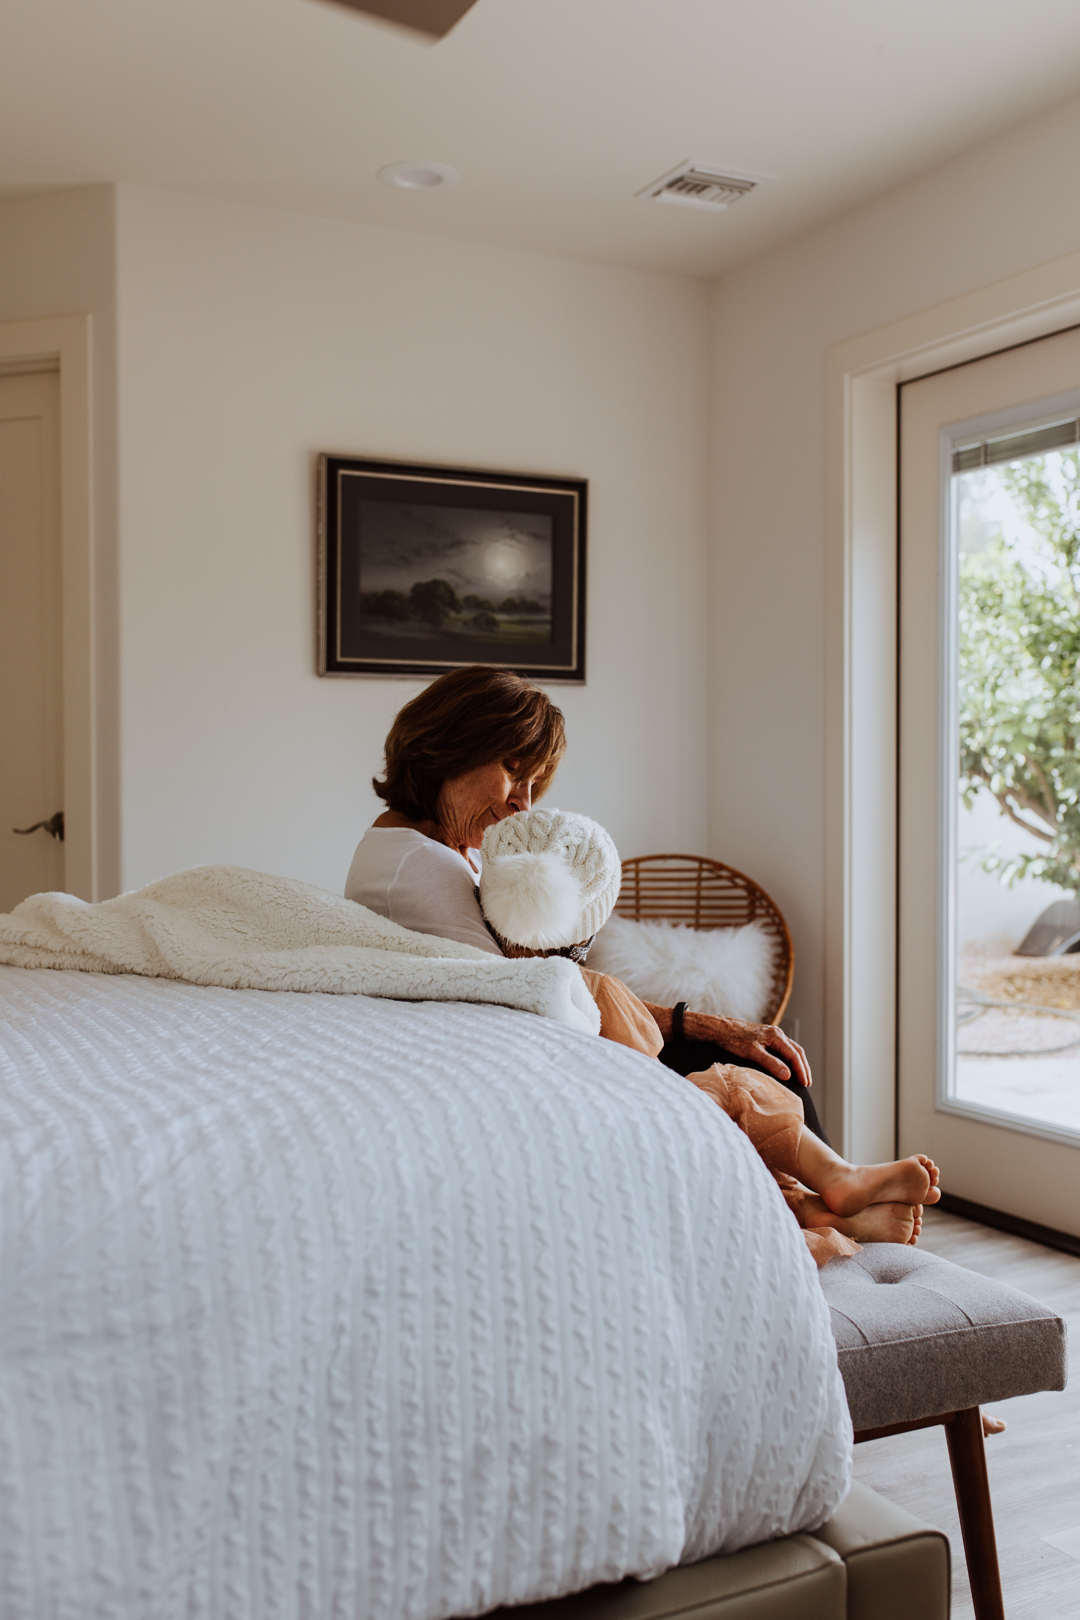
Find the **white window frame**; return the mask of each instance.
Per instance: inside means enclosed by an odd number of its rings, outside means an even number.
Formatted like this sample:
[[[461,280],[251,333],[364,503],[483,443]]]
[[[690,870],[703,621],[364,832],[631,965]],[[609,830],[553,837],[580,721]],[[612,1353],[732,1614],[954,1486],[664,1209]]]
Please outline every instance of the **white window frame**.
[[[825,1058],[830,1090],[830,1123],[847,1156],[863,1162],[880,1161],[896,1152],[897,578],[897,384],[1080,324],[1080,254],[1073,254],[836,345],[827,355],[826,776]]]

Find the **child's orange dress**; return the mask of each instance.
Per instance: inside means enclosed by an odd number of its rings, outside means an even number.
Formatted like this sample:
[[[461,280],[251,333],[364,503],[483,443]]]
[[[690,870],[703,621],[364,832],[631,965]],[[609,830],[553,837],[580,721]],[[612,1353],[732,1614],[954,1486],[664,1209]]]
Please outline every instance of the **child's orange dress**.
[[[750,1140],[778,1184],[802,1231],[811,1254],[820,1267],[831,1259],[857,1253],[860,1245],[830,1227],[808,1227],[803,1219],[806,1191],[797,1180],[798,1146],[805,1121],[796,1098],[762,1072],[730,1065],[713,1064],[708,1070],[685,1077],[714,1100]],[[664,1042],[654,1018],[641,1001],[618,979],[581,967],[581,972],[601,1014],[601,1036],[657,1059]]]

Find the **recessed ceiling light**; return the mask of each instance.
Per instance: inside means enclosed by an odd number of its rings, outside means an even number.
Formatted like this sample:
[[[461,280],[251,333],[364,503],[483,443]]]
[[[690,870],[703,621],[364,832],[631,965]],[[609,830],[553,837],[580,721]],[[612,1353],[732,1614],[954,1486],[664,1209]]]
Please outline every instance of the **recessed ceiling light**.
[[[426,190],[455,185],[460,179],[459,172],[450,166],[440,163],[416,160],[393,163],[378,170],[377,178],[386,185],[407,191]]]

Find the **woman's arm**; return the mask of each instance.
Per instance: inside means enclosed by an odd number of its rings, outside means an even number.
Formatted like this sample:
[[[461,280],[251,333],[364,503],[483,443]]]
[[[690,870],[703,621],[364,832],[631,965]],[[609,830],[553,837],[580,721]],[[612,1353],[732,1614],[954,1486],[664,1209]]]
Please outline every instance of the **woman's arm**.
[[[776,1079],[787,1080],[793,1076],[798,1083],[808,1087],[812,1084],[810,1066],[804,1050],[787,1036],[779,1026],[747,1022],[731,1018],[695,1013],[687,1008],[683,1017],[683,1035],[688,1040],[716,1044],[738,1057],[756,1062]],[[673,1028],[673,1009],[659,1007],[646,1002],[645,1006],[654,1018],[665,1040],[671,1039]]]

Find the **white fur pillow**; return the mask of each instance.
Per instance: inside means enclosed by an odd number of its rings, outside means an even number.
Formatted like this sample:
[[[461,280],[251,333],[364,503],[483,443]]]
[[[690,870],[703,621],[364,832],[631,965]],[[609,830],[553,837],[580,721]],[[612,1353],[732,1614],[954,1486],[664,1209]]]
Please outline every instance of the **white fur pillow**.
[[[672,1006],[684,1000],[693,1011],[757,1021],[767,1012],[773,967],[773,944],[761,923],[704,931],[664,922],[634,922],[613,914],[596,938],[588,954],[587,967],[619,978],[639,997],[657,1006]]]

